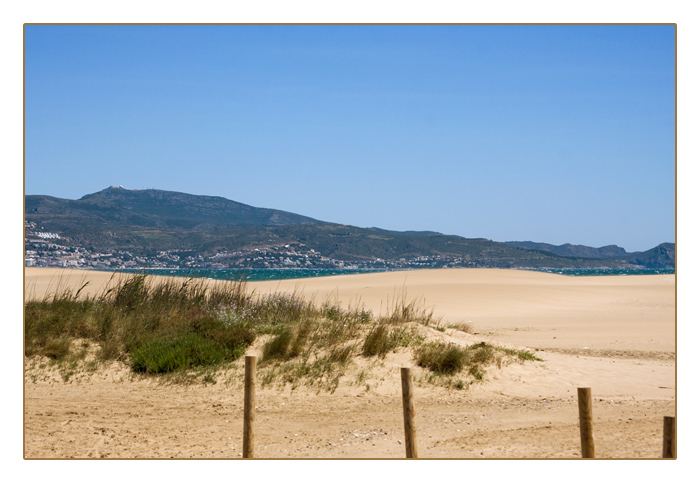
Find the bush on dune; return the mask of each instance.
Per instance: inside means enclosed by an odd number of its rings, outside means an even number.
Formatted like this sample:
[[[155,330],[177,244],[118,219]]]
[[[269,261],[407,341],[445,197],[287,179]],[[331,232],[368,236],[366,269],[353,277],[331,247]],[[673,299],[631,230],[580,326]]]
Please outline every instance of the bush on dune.
[[[114,286],[100,295],[88,297],[65,291],[41,300],[28,301],[25,306],[25,353],[26,357],[41,356],[57,361],[80,356],[71,353],[71,340],[83,339],[97,346],[96,357],[103,361],[122,360],[135,372],[148,374],[185,373],[192,369],[220,367],[241,357],[260,335],[270,338],[262,348],[261,368],[266,372],[263,383],[276,379],[294,385],[303,380],[333,390],[355,357],[385,357],[391,352],[412,346],[417,365],[437,374],[451,375],[466,371],[477,379],[482,378],[485,365],[499,362],[493,347],[483,343],[465,347],[438,342],[424,343],[417,328],[436,323],[432,314],[414,301],[407,301],[404,295],[396,299],[388,315],[376,317],[371,312],[359,307],[343,309],[336,303],[327,302],[318,307],[293,293],[274,293],[255,296],[249,293],[243,281],[229,281],[208,286],[201,280],[153,280],[141,273],[121,280]],[[522,360],[534,360],[530,352],[512,352]]]

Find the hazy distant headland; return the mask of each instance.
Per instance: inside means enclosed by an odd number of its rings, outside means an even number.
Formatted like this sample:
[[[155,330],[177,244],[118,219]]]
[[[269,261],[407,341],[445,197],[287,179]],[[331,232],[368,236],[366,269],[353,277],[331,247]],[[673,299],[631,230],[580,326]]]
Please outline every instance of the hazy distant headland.
[[[590,268],[627,269],[675,269],[675,243],[664,243],[647,251],[630,253],[615,245],[598,248],[567,244],[559,246],[527,241],[501,243],[481,238],[471,239],[432,232],[411,231],[401,232],[331,223],[284,211],[254,207],[220,197],[202,196],[153,189],[143,190],[128,190],[121,187],[112,187],[76,200],[63,199],[42,195],[25,195],[25,265],[30,266],[49,266],[104,269],[136,268],[207,269],[261,269],[265,268],[328,269],[368,269],[387,270],[409,268],[474,267],[484,268],[563,269]]]

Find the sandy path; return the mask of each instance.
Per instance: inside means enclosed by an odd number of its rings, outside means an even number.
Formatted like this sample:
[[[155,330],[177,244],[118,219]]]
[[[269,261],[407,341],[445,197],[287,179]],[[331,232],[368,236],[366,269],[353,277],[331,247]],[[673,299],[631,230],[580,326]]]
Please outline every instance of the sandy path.
[[[50,389],[39,386],[29,386],[26,396],[26,458],[238,458],[242,450],[242,390],[222,390],[213,386],[184,389],[151,387],[146,383],[94,384],[77,399],[75,386],[58,384]],[[421,458],[580,458],[576,402],[572,398],[532,399],[504,395],[484,398],[432,390],[429,396],[422,394],[416,397],[418,451]],[[401,400],[399,396],[310,394],[302,390],[294,393],[266,392],[258,395],[256,427],[256,458],[404,458]],[[674,412],[673,403],[666,400],[641,400],[595,398],[594,419],[597,456],[611,458],[659,458],[661,450],[662,417]]]
[[[217,384],[186,387],[160,384],[151,380],[108,375],[66,384],[58,379],[25,384],[25,456],[31,458],[240,458],[242,449],[243,392],[241,370],[236,378],[217,377]],[[546,362],[516,364],[489,373],[488,381],[465,390],[448,390],[420,383],[420,371],[414,368],[419,457],[427,458],[580,458],[576,388],[564,356],[539,353]],[[404,454],[399,368],[406,360],[395,354],[365,384],[354,384],[352,373],[333,395],[305,388],[280,390],[273,387],[259,388],[256,395],[256,458],[402,458]],[[597,383],[593,387],[596,448],[599,458],[659,458],[663,415],[674,415],[673,364],[627,362],[622,368],[619,360],[576,360]],[[611,372],[611,363],[633,382],[615,387],[598,376]]]
[[[421,382],[422,369],[414,368],[419,455],[423,458],[576,458],[580,456],[575,387],[591,386],[594,399],[594,426],[597,456],[613,458],[659,458],[663,416],[675,415],[675,280],[674,276],[609,277],[567,277],[548,274],[502,270],[431,270],[249,284],[257,292],[294,289],[319,301],[335,296],[344,304],[360,302],[377,312],[386,310],[387,301],[404,289],[409,298],[422,298],[446,323],[470,320],[478,333],[471,336],[455,330],[434,331],[434,336],[467,344],[480,340],[533,349],[543,362],[515,363],[489,371],[485,381],[466,390],[445,390]],[[218,377],[215,385],[174,386],[134,377],[116,366],[89,376],[73,377],[67,384],[56,374],[50,377],[33,367],[25,373],[25,458],[240,458],[242,443],[242,367]],[[404,457],[399,368],[411,362],[409,353],[391,354],[360,383],[356,375],[366,364],[359,360],[333,395],[309,389],[258,388],[255,454],[261,458],[400,458]],[[107,274],[77,272],[62,275],[64,283],[82,284],[89,276],[92,290],[109,279]],[[35,293],[57,272],[27,270],[25,284],[34,283]]]

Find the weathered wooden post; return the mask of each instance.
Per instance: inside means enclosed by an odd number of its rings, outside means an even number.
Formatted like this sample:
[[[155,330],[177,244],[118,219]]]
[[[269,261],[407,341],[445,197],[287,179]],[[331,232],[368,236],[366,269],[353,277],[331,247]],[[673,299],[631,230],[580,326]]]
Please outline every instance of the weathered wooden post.
[[[667,416],[664,417],[663,438],[663,443],[662,458],[676,458],[676,418]]]
[[[591,392],[590,388],[578,388],[578,402],[579,408],[580,430],[582,454],[582,458],[595,458],[595,453],[592,422],[592,405]]]
[[[401,372],[403,403],[406,457],[409,458],[418,458],[416,443],[416,432],[414,419],[415,415],[413,400],[413,390],[411,372],[410,367],[402,367]]]
[[[245,363],[244,403],[244,417],[243,440],[243,458],[254,458],[254,432],[255,410],[255,384],[256,356],[245,356]]]

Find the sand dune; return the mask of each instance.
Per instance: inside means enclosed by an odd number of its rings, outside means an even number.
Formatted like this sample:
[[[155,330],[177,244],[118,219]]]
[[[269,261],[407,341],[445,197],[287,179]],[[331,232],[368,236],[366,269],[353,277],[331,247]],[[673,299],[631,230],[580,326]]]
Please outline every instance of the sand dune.
[[[453,270],[427,270],[339,276],[309,279],[250,283],[251,288],[261,292],[296,290],[319,301],[336,298],[344,304],[362,304],[378,313],[387,309],[393,299],[405,293],[409,300],[416,299],[433,308],[436,315],[442,316],[445,323],[470,322],[478,333],[506,342],[544,349],[644,351],[672,352],[675,346],[675,276],[669,275],[574,277],[539,272],[487,269],[457,269]]]
[[[278,291],[293,291],[320,302],[328,300],[337,301],[343,305],[363,305],[377,314],[385,313],[397,298],[416,299],[443,318],[444,323],[470,322],[478,333],[505,342],[543,349],[673,352],[675,348],[675,275],[573,277],[539,272],[489,269],[455,269],[451,270],[424,270],[350,275],[249,283],[250,289],[258,293]],[[102,292],[113,276],[109,272],[27,268],[25,277],[26,297],[41,297],[59,287],[76,289],[89,282],[83,292],[93,294]]]
[[[363,305],[380,314],[399,296],[419,300],[441,317],[445,326],[462,321],[472,323],[475,334],[430,329],[434,337],[458,343],[482,341],[533,350],[544,362],[515,363],[490,372],[484,381],[464,391],[442,389],[419,383],[416,388],[419,456],[431,458],[579,458],[576,387],[593,388],[596,448],[599,457],[626,458],[659,458],[663,416],[675,416],[676,372],[675,279],[674,275],[577,277],[512,270],[457,269],[364,274],[295,280],[249,283],[249,289],[261,294],[273,291],[293,291],[320,302],[331,300],[346,305]],[[127,369],[116,367],[93,375],[83,382],[37,377],[35,367],[25,373],[25,456],[30,458],[115,457],[235,458],[241,456],[242,384],[236,379],[209,386],[177,387],[128,376]],[[408,353],[392,354],[370,371],[362,360],[333,395],[302,387],[296,390],[268,388],[258,390],[257,455],[263,458],[403,458],[399,367],[412,364]],[[89,281],[84,293],[100,293],[109,282],[109,273],[29,268],[25,272],[25,297],[40,297],[56,289],[56,284],[76,288]],[[361,369],[370,374],[361,385],[353,381]]]

